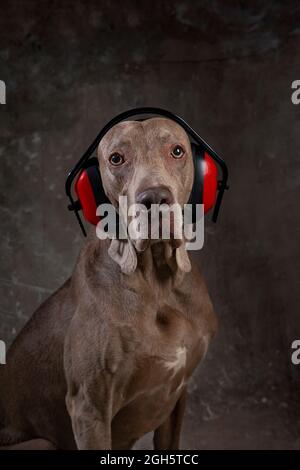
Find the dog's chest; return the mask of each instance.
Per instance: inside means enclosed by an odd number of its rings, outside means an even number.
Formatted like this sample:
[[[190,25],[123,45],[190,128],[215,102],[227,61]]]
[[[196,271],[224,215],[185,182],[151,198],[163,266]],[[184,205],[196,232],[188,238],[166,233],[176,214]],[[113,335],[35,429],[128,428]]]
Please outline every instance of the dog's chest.
[[[129,394],[136,395],[144,394],[149,397],[156,397],[161,403],[176,398],[196,366],[206,352],[209,338],[205,331],[196,323],[188,320],[182,312],[171,306],[165,305],[159,308],[155,315],[144,316],[144,320],[140,323],[138,333],[139,338],[135,352],[135,365],[130,386],[128,390]]]
[[[184,315],[179,311],[166,305],[157,312],[155,319],[148,318],[141,324],[138,333],[140,338],[133,353],[134,360],[129,380],[124,391],[124,401],[120,405],[123,411],[118,414],[118,428],[126,427],[128,433],[128,422],[134,438],[158,427],[170,414],[181,395],[192,372],[207,350],[207,338],[191,322],[187,321]]]

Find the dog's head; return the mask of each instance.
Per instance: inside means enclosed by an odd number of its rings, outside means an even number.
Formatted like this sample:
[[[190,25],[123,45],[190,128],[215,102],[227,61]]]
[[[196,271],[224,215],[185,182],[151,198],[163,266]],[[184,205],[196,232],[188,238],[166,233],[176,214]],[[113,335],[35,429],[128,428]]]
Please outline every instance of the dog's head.
[[[142,121],[125,121],[114,126],[104,137],[100,143],[98,150],[98,155],[101,174],[104,189],[112,204],[118,208],[120,196],[127,196],[128,208],[133,204],[142,204],[145,210],[150,214],[151,208],[163,205],[164,208],[177,206],[182,208],[189,198],[193,183],[194,173],[193,158],[189,139],[185,131],[176,123],[171,120],[163,118],[153,118]],[[149,231],[147,239],[132,236],[129,245],[134,258],[134,250],[143,251],[153,242]],[[178,233],[175,242],[174,229],[177,225],[173,217],[179,217],[179,212],[174,210],[170,219],[170,239],[164,241],[169,243],[176,249],[182,244],[182,240],[178,239]],[[132,266],[123,270],[129,272],[133,270]],[[116,246],[111,250],[116,251]]]

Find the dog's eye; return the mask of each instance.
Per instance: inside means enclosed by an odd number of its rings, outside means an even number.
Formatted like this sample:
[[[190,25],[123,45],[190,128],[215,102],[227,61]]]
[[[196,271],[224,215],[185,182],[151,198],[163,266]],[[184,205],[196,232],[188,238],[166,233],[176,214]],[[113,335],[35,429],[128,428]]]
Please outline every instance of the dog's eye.
[[[116,152],[109,157],[109,159],[110,163],[115,166],[116,166],[120,165],[124,163],[124,157],[120,154]]]
[[[182,147],[180,145],[176,145],[173,149],[171,153],[174,158],[180,158],[184,155],[184,151]]]

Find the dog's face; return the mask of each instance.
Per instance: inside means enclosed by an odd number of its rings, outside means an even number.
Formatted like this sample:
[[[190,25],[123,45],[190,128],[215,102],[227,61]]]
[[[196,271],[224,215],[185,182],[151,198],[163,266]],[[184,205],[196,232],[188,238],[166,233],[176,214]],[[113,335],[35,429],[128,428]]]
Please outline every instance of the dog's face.
[[[105,191],[114,206],[118,207],[119,196],[127,196],[128,206],[135,204],[143,204],[149,212],[152,204],[165,204],[170,206],[175,203],[182,207],[188,201],[193,184],[194,172],[193,158],[189,139],[185,131],[176,123],[166,118],[153,118],[143,121],[128,121],[122,122],[113,127],[105,136],[99,145],[98,154],[102,180]],[[147,244],[134,242],[138,251],[144,250]]]

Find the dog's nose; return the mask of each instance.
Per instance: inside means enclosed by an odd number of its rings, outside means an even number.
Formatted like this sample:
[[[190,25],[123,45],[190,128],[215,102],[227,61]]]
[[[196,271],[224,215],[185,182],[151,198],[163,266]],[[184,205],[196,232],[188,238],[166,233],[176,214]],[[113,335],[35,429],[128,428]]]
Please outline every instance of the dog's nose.
[[[152,204],[159,204],[157,205],[165,204],[170,205],[174,203],[174,199],[171,192],[167,187],[160,186],[156,187],[149,188],[145,190],[138,194],[136,200],[138,204],[142,204],[150,211]]]

